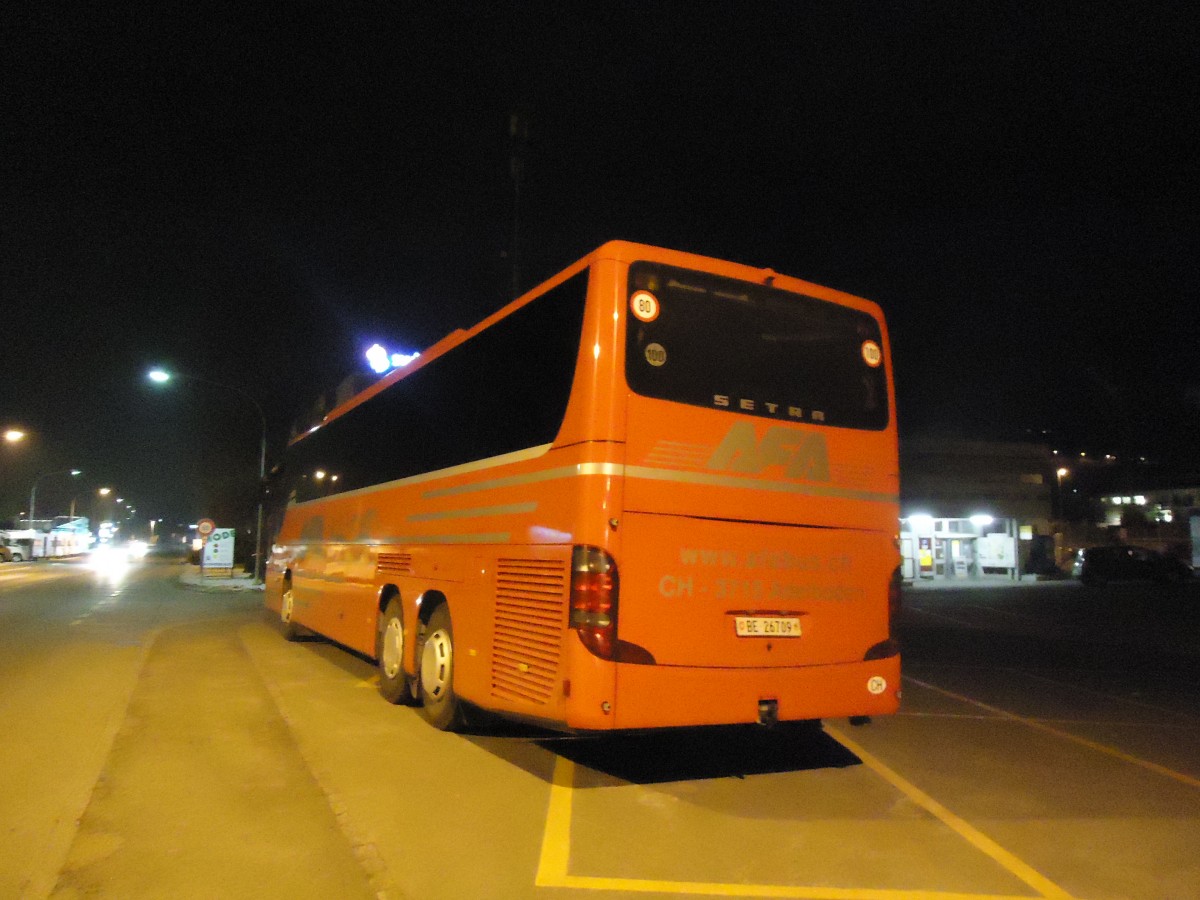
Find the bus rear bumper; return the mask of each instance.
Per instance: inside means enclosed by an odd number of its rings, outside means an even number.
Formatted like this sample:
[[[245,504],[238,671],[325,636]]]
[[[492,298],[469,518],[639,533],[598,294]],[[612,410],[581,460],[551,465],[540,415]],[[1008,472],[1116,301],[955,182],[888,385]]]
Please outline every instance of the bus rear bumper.
[[[900,701],[900,656],[888,658],[854,663],[788,668],[699,668],[649,665],[617,665],[616,694],[610,728],[626,729],[732,724],[884,715],[896,712]]]

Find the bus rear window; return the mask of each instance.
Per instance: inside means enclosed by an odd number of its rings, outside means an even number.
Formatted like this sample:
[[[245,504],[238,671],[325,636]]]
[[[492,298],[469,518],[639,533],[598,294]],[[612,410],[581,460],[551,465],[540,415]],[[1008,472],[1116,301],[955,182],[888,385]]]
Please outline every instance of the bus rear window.
[[[879,325],[872,315],[838,304],[765,286],[642,261],[630,267],[626,375],[630,388],[642,396],[778,419],[840,427],[876,430],[885,429],[889,420],[886,368]]]

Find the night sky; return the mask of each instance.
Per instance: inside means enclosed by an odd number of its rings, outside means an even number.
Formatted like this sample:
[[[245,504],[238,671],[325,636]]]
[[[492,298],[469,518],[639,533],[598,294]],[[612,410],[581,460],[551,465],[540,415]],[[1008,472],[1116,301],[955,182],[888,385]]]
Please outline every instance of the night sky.
[[[39,512],[64,512],[70,500],[111,484],[147,515],[186,521],[243,507],[257,469],[259,417],[235,391],[191,381],[155,389],[143,377],[157,363],[240,388],[266,409],[274,462],[295,418],[354,369],[370,342],[416,350],[498,308],[509,294],[513,198],[507,126],[514,111],[528,122],[520,205],[522,286],[529,287],[611,238],[638,240],[771,268],[877,300],[892,328],[902,434],[934,432],[989,439],[1039,438],[1066,451],[1148,456],[1200,471],[1196,178],[1200,66],[1190,4],[914,2],[618,4],[199,3],[11,8],[0,14],[0,296],[4,311],[0,427],[20,423],[31,435],[22,446],[0,445],[0,520],[25,509],[35,476],[77,465],[85,476],[41,481]]]

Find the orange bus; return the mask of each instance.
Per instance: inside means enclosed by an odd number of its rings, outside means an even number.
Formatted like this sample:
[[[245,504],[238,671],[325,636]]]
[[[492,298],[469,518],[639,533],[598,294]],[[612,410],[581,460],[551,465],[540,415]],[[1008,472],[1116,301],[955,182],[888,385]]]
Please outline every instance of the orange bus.
[[[867,300],[761,269],[628,242],[609,242],[467,331],[457,331],[333,410],[292,442],[270,490],[287,501],[270,553],[265,598],[289,638],[310,630],[378,661],[380,692],[391,702],[417,704],[436,727],[455,728],[472,707],[570,732],[867,716],[895,712],[900,698],[900,656],[891,625],[899,606],[898,453],[888,335],[880,308]]]

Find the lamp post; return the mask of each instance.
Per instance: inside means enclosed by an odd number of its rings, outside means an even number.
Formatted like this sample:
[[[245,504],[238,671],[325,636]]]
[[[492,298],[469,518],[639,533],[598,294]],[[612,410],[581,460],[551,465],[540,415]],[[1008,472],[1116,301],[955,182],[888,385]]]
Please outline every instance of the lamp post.
[[[35,507],[37,486],[40,481],[46,478],[61,475],[69,475],[73,477],[77,477],[83,473],[78,469],[69,469],[56,472],[46,473],[35,477],[30,493],[29,510],[29,515],[30,527],[33,528],[32,523],[35,518]]]
[[[513,300],[520,295],[520,191],[524,168],[525,153],[528,137],[528,121],[522,116],[515,113],[510,116],[509,133],[510,169],[514,190],[511,273],[512,280],[511,291]]]
[[[147,373],[147,377],[155,383],[164,384],[174,378],[196,381],[225,389],[234,392],[252,405],[259,417],[261,425],[258,483],[258,497],[256,523],[254,566],[254,583],[261,583],[262,557],[262,538],[263,514],[262,487],[265,476],[265,465],[267,434],[267,424],[265,414],[259,402],[246,392],[237,386],[223,382],[214,381],[186,373],[172,373],[162,369],[154,369]]]
[[[91,511],[92,517],[95,521],[96,535],[98,542],[102,544],[108,542],[113,535],[112,529],[117,512],[117,507],[114,501],[115,494],[113,487],[103,486],[96,490],[94,495],[91,499]],[[112,503],[110,517],[108,507]]]

